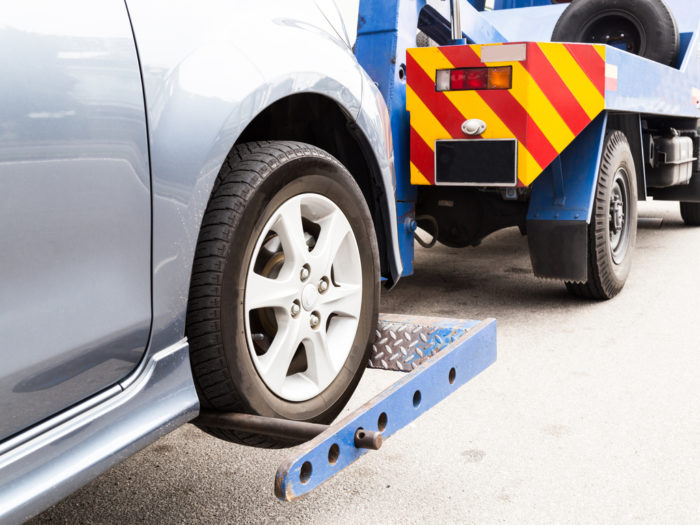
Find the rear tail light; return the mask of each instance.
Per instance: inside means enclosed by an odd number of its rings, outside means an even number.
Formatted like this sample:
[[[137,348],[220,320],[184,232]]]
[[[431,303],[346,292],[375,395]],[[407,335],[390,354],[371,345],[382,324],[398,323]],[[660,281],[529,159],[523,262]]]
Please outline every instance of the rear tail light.
[[[503,66],[499,67],[467,68],[438,70],[436,76],[436,91],[475,90],[500,89],[510,89],[512,86],[512,66]]]

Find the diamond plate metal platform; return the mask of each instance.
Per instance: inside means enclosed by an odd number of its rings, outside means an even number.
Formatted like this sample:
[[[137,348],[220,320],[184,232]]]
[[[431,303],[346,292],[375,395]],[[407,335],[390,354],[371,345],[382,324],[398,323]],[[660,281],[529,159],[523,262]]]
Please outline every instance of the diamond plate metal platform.
[[[408,372],[414,369],[427,359],[467,333],[479,322],[475,321],[425,317],[414,317],[402,315],[383,314],[379,320],[372,349],[372,353],[367,366],[371,368]]]

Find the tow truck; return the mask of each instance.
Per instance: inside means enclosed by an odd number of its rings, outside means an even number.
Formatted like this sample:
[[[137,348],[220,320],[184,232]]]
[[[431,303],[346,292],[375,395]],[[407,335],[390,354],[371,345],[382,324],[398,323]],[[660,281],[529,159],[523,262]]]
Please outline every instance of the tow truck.
[[[594,43],[545,41],[565,9],[580,5],[539,0],[496,0],[493,11],[486,12],[483,0],[430,3],[424,0],[360,0],[355,54],[378,85],[390,111],[397,182],[397,209],[402,235],[400,244],[405,276],[413,273],[414,240],[418,226],[447,246],[474,246],[490,232],[515,225],[527,236],[535,276],[563,280],[573,295],[606,300],[620,292],[627,276],[636,229],[636,200],[680,200],[682,216],[688,225],[698,225],[700,204],[700,138],[697,132],[700,115],[700,10],[681,0],[668,1],[679,22],[679,50],[672,64],[662,64],[630,52],[632,45],[620,32],[610,31]],[[297,432],[312,438],[279,467],[274,488],[279,499],[291,500],[307,492],[348,465],[452,390],[455,376],[463,383],[495,360],[495,326],[491,319],[484,322],[383,317],[369,366],[404,371],[410,368],[390,364],[408,354],[401,345],[412,345],[411,333],[430,332],[420,340],[431,356],[420,367],[336,425],[316,428],[285,422],[275,432]],[[457,375],[452,362],[463,358]],[[416,39],[429,45],[416,47]],[[386,421],[399,422],[389,429]]]
[[[604,1],[553,4],[548,0],[497,0],[492,11],[484,11],[484,1],[448,5],[407,2],[362,2],[356,50],[357,58],[376,80],[391,108],[398,188],[397,195],[404,232],[402,251],[405,273],[412,272],[413,233],[418,226],[449,247],[477,246],[485,236],[501,228],[516,226],[527,236],[534,275],[564,281],[572,295],[607,300],[620,292],[629,273],[636,230],[636,200],[680,200],[682,217],[689,226],[700,224],[700,193],[698,120],[700,116],[700,11],[694,3],[681,0],[628,2],[628,20],[624,18],[624,2],[617,2],[607,14]],[[642,15],[630,15],[633,6],[650,7],[647,19],[660,12],[651,22],[675,34],[676,46],[667,65],[633,54],[643,44],[644,20],[638,28],[631,22]],[[415,48],[414,26],[437,45]],[[547,42],[554,28],[560,39],[584,37],[589,43]],[[587,22],[579,11],[586,8],[596,14]],[[576,31],[562,32],[571,21],[578,23]],[[647,51],[659,48],[661,43],[648,41]]]

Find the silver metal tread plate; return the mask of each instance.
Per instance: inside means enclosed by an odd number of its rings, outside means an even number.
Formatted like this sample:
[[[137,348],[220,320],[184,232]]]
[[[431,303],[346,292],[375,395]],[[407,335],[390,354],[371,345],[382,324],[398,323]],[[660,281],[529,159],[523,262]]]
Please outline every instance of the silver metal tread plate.
[[[378,322],[371,354],[368,364],[369,368],[409,372],[436,353],[440,351],[467,333],[476,325],[478,321],[400,315],[394,314],[382,314]]]

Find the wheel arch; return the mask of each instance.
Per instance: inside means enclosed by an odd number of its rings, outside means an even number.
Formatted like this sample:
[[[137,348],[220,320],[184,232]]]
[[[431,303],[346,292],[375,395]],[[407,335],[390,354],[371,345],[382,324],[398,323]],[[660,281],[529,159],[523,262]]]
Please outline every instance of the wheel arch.
[[[348,170],[361,188],[373,219],[380,252],[381,274],[392,283],[398,276],[393,266],[391,215],[396,213],[387,203],[395,197],[393,183],[388,187],[371,143],[361,126],[345,108],[333,99],[323,94],[304,92],[285,96],[266,107],[252,119],[238,137],[234,145],[252,141],[271,140],[289,140],[307,143],[323,149],[338,159]]]
[[[151,347],[163,348],[182,338],[194,256],[202,220],[218,173],[240,135],[256,117],[279,100],[292,95],[312,93],[331,99],[362,131],[362,135],[370,145],[381,176],[377,178],[386,189],[382,207],[385,230],[393,232],[387,243],[391,274],[397,276],[401,271],[393,189],[393,162],[383,119],[379,116],[385,108],[382,101],[373,99],[373,86],[346,44],[336,36],[312,1],[308,10],[281,0],[274,0],[276,17],[270,18],[270,5],[251,6],[250,20],[236,16],[236,3],[216,2],[220,16],[214,17],[187,4],[173,6],[172,26],[163,32],[158,3],[135,3],[129,7],[140,60],[148,126],[152,185],[152,293],[153,317]],[[258,37],[267,33],[270,41],[264,46],[241,45]]]

